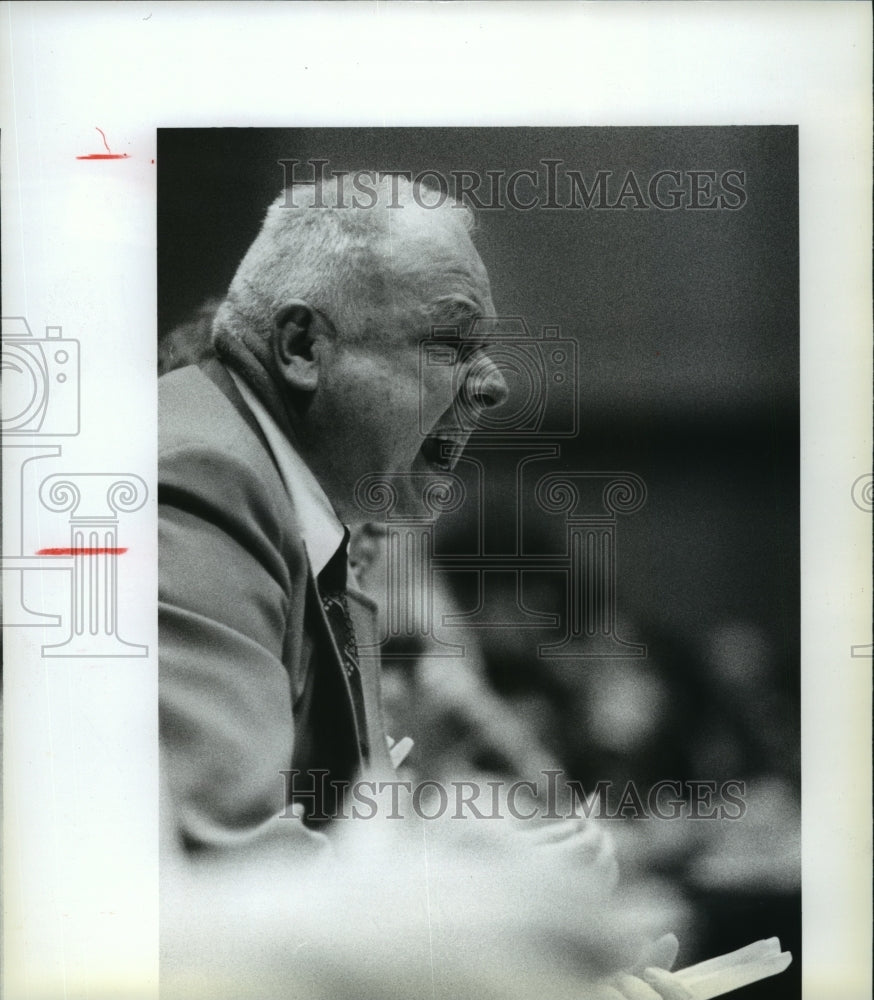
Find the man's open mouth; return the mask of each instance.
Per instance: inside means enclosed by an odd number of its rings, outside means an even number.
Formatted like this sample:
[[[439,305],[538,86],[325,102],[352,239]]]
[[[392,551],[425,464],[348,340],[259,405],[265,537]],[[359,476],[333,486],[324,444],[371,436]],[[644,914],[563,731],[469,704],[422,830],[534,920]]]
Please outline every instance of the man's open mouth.
[[[452,437],[433,432],[424,439],[414,463],[414,468],[422,469],[424,467],[441,472],[449,472],[454,469],[463,451],[465,442]]]

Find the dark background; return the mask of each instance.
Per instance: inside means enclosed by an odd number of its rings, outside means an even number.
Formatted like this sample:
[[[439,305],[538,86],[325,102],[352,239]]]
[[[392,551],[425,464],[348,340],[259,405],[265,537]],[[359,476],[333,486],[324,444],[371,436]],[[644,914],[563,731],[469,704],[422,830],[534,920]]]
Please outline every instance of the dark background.
[[[551,324],[578,344],[579,435],[563,442],[557,469],[633,471],[644,479],[649,496],[643,509],[619,522],[617,592],[626,640],[648,644],[648,661],[674,708],[665,716],[660,739],[622,763],[632,771],[668,777],[760,777],[780,779],[799,789],[799,378],[797,130],[788,126],[731,128],[177,129],[158,132],[158,294],[160,335],[191,319],[207,298],[222,295],[284,181],[279,159],[329,159],[331,170],[489,170],[538,169],[541,159],[557,159],[591,179],[600,168],[647,179],[658,170],[744,170],[748,200],[741,210],[505,210],[479,212],[475,241],[490,275],[497,312],[524,317],[532,331]],[[499,635],[485,637],[490,680],[499,693],[536,695],[545,709],[544,736],[572,773],[588,781],[610,776],[611,760],[577,726],[572,707],[587,695],[578,664],[538,661],[535,634],[526,632],[509,651]],[[700,956],[706,957],[775,933],[797,957],[788,973],[743,992],[748,998],[800,996],[800,897],[796,887],[704,890],[689,881],[689,892],[701,906]],[[720,676],[712,651],[725,635],[751,636],[756,669],[734,669],[740,689]],[[530,512],[532,544],[558,552],[565,529]],[[466,514],[441,523],[441,545],[464,535]],[[549,593],[532,585],[529,604]],[[772,713],[751,709],[752,701],[776,708]],[[498,461],[489,474],[512,476]],[[686,870],[665,870],[682,880]],[[742,640],[732,655],[745,656]]]

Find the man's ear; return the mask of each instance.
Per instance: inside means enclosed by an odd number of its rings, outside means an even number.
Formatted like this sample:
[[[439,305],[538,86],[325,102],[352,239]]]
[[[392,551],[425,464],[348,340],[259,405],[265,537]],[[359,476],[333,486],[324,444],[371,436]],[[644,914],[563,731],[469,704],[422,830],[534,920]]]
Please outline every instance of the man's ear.
[[[295,300],[288,303],[277,313],[272,338],[273,358],[281,377],[291,389],[303,392],[314,392],[317,386],[319,375],[319,351],[316,346],[313,325],[313,310],[303,301]]]

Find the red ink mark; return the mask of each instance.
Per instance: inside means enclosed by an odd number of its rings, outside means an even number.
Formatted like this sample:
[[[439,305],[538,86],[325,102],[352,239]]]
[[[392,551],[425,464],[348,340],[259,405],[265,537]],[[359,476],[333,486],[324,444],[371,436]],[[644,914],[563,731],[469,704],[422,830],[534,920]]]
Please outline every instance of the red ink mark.
[[[77,156],[76,160],[109,160],[129,158],[129,154],[113,154],[107,142],[105,134],[98,126],[96,129],[100,134],[107,152],[105,153],[97,153]]]
[[[118,555],[123,554],[128,551],[126,547],[121,548],[44,548],[37,551],[35,555],[42,556],[79,556],[106,555]]]

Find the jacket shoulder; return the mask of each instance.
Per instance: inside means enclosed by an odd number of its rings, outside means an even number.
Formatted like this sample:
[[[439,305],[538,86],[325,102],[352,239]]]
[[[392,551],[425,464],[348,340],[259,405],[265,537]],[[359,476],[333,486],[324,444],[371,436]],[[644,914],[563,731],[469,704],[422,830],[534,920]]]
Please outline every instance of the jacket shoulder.
[[[255,455],[264,451],[255,435],[232,403],[212,380],[197,366],[187,366],[161,376],[158,381],[158,401],[159,455],[163,455],[188,442],[196,442],[203,447],[215,447],[226,454],[235,446],[244,445],[244,453],[251,451]]]
[[[284,484],[266,446],[228,398],[199,367],[191,366],[172,371],[159,379],[159,504],[167,517],[171,509],[185,511],[228,531],[253,551],[281,550],[286,560],[292,551],[298,557],[303,549],[296,530],[296,518]]]

